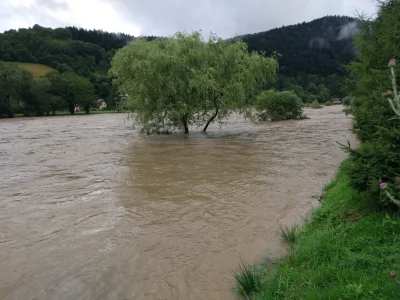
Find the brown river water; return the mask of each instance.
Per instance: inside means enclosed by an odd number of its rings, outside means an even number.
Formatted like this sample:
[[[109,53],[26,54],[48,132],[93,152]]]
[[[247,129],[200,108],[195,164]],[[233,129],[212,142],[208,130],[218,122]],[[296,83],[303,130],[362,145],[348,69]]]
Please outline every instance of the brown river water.
[[[204,135],[194,128],[189,136],[180,135],[140,137],[123,114],[76,116],[0,120],[0,300],[88,299],[235,299],[233,272],[241,256],[250,263],[285,256],[287,249],[280,236],[280,226],[301,223],[303,219],[318,202],[313,196],[320,195],[321,189],[333,176],[340,162],[345,156],[336,143],[356,142],[351,132],[351,120],[343,114],[341,106],[333,106],[318,110],[307,110],[308,120],[271,123],[254,126],[237,117],[232,117],[228,125],[220,129],[216,124]]]

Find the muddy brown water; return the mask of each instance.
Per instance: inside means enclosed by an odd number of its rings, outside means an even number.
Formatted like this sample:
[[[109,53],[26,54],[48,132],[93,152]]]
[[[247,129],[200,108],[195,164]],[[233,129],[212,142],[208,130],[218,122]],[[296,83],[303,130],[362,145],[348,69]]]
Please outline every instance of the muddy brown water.
[[[233,273],[240,256],[252,263],[285,255],[287,249],[280,236],[280,226],[298,224],[318,202],[314,197],[320,194],[322,186],[332,178],[340,162],[346,156],[335,142],[355,141],[350,131],[351,120],[343,114],[341,105],[308,111],[309,120],[262,124],[256,127],[237,117],[231,117],[229,124],[221,129],[215,124],[206,135],[196,132],[186,137],[180,134],[167,136],[140,137],[122,114],[0,120],[0,299],[38,299],[235,299]]]

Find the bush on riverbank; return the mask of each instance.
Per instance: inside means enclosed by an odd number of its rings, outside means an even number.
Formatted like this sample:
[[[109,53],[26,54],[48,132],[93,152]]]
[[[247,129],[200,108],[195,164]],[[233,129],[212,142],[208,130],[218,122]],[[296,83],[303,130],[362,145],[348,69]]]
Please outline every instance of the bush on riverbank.
[[[301,99],[295,94],[291,92],[287,91],[280,92],[272,90],[268,90],[260,94],[257,98],[257,104],[256,108],[258,112],[259,120],[264,121],[270,120],[272,121],[276,121],[294,119],[299,119],[303,118],[302,106],[303,106]]]
[[[400,292],[400,284],[396,281],[395,274],[400,272],[400,224],[399,213],[378,212],[375,205],[356,192],[350,185],[348,171],[352,164],[351,160],[346,160],[342,165],[336,178],[326,187],[326,195],[321,207],[315,210],[300,232],[300,238],[298,246],[294,247],[287,259],[276,262],[273,267],[264,267],[259,270],[262,282],[256,293],[246,296],[252,299],[398,299]]]

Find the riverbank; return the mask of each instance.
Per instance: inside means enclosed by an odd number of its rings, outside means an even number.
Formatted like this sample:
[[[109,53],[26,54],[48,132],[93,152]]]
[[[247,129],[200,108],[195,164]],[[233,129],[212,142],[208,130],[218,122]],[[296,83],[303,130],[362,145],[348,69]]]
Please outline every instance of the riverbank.
[[[122,112],[116,111],[90,111],[90,113],[88,114],[83,111],[79,111],[72,114],[70,112],[66,111],[59,111],[61,112],[56,112],[56,114],[45,115],[41,116],[33,116],[34,117],[51,117],[68,116],[81,115],[100,114],[111,114],[120,113]],[[32,116],[25,116],[25,115],[21,113],[18,113],[14,115],[13,118],[31,118]]]
[[[321,207],[315,210],[300,231],[298,238],[298,244],[294,245],[287,258],[272,264],[265,264],[256,273],[261,282],[253,298],[258,299],[398,299],[400,292],[400,284],[396,281],[395,274],[400,272],[400,221],[398,213],[378,212],[376,208],[349,186],[349,180],[347,170],[351,160],[345,160],[340,167],[336,177],[326,188]]]

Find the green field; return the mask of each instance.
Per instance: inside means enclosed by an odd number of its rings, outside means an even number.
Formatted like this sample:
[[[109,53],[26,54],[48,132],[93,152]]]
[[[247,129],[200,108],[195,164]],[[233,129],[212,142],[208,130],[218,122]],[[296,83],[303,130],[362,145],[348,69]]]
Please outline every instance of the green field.
[[[18,66],[23,68],[33,73],[35,79],[37,79],[51,71],[55,70],[54,69],[48,66],[41,64],[29,63],[25,63],[17,62]]]

